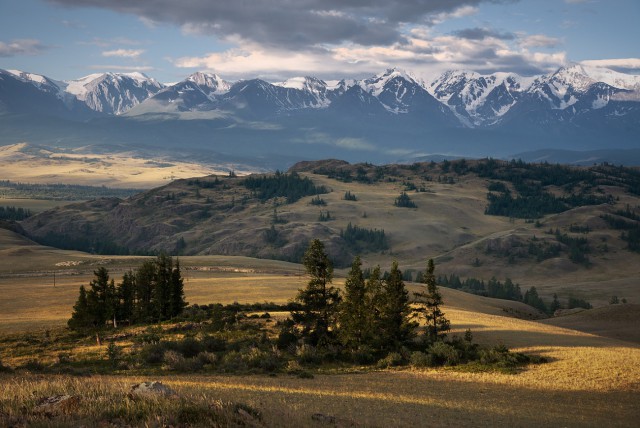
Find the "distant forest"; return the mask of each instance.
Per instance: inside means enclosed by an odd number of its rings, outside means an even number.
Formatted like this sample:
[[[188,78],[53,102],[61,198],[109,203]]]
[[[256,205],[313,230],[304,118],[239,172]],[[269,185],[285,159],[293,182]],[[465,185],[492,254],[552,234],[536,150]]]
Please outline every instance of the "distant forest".
[[[15,182],[7,180],[0,180],[0,198],[17,199],[67,200],[87,200],[106,197],[110,197],[125,198],[141,192],[141,189],[122,189],[110,188],[103,186],[94,186],[63,184],[38,184]]]

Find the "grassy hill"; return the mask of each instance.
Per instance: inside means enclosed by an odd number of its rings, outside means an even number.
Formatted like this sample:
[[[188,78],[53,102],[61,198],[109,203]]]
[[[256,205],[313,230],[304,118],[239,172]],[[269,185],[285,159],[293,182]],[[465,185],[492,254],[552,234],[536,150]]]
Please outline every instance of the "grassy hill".
[[[567,167],[487,160],[378,166],[332,161],[302,162],[291,168],[300,181],[280,188],[274,174],[251,177],[260,183],[250,187],[247,177],[213,176],[181,180],[123,200],[112,198],[72,204],[36,215],[21,223],[30,236],[42,243],[72,249],[109,254],[150,254],[161,251],[183,255],[236,255],[298,262],[310,238],[323,239],[337,266],[347,267],[355,254],[361,254],[366,267],[389,264],[389,259],[399,259],[405,270],[423,271],[426,258],[434,257],[441,273],[484,279],[509,277],[524,289],[534,285],[547,302],[555,292],[563,303],[570,297],[585,299],[596,305],[606,305],[613,294],[634,303],[640,301],[635,265],[640,257],[621,236],[630,231],[617,228],[602,217],[608,215],[637,228],[639,221],[618,214],[640,206],[638,170],[604,165],[589,167]],[[314,184],[311,190],[290,199],[290,191],[308,178]],[[404,191],[412,207],[396,206]],[[349,225],[361,233],[347,236]]]

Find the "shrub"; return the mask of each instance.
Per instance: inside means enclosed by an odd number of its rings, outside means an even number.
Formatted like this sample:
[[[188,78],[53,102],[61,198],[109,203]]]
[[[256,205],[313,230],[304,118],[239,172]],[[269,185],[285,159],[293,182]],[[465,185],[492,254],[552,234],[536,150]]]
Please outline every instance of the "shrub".
[[[221,364],[223,371],[228,372],[238,372],[247,370],[247,365],[244,359],[242,354],[238,351],[230,351],[223,355],[222,359]]]
[[[218,361],[218,357],[214,353],[205,351],[199,353],[196,358],[201,362],[203,366],[206,365],[215,366]]]
[[[315,347],[307,344],[303,344],[296,347],[296,356],[299,362],[305,364],[316,364],[321,362],[321,358],[317,351]]]
[[[186,337],[181,341],[177,343],[178,351],[185,357],[189,358],[194,357],[204,350],[201,342],[192,337]]]
[[[411,353],[410,360],[410,364],[415,367],[428,367],[432,365],[432,360],[429,354],[424,353],[419,351],[414,351],[416,352]]]
[[[397,366],[404,364],[404,360],[401,354],[397,352],[390,352],[387,356],[379,360],[376,364],[378,368],[385,368]]]
[[[117,345],[113,341],[108,344],[107,351],[106,350],[108,360],[113,365],[111,366],[116,367],[121,359],[123,355],[122,348]]]
[[[163,360],[169,370],[172,370],[180,372],[190,372],[202,370],[203,364],[198,358],[186,358],[177,352],[172,350],[167,350],[164,354]]]
[[[440,366],[445,365],[450,366],[457,365],[460,361],[460,356],[457,349],[451,345],[441,341],[437,341],[428,348],[428,352],[431,358],[433,366],[434,365]]]
[[[245,351],[242,356],[244,360],[249,368],[255,368],[263,370],[267,372],[273,372],[278,370],[282,367],[282,363],[279,352],[275,351],[270,351],[272,352],[262,350],[256,347],[252,347]]]

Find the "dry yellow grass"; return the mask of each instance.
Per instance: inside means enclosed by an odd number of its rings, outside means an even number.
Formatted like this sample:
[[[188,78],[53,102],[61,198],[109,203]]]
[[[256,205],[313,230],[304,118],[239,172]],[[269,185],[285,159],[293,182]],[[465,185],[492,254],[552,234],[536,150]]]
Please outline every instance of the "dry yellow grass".
[[[73,153],[56,153],[43,149],[36,152],[23,151],[29,144],[22,143],[0,147],[0,165],[2,165],[2,179],[32,183],[55,183],[93,185],[103,185],[119,188],[149,188],[166,184],[174,179],[215,174],[225,174],[227,170],[194,162],[174,161],[168,162],[159,156],[154,158],[138,156],[128,152],[99,154]]]

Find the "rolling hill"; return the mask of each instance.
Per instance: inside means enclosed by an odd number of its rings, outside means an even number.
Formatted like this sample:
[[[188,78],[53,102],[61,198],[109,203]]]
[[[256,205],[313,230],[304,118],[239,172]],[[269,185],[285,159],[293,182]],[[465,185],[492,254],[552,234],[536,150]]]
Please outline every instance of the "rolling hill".
[[[149,254],[161,251],[183,255],[237,255],[298,262],[310,238],[323,239],[337,267],[347,267],[356,254],[362,254],[366,266],[387,265],[389,259],[398,259],[414,279],[428,258],[435,258],[441,273],[485,280],[510,278],[525,288],[535,285],[548,302],[554,292],[564,301],[570,297],[585,299],[597,305],[606,304],[613,295],[635,302],[640,295],[637,285],[635,239],[638,171],[632,169],[602,165],[588,168],[487,160],[378,166],[330,160],[296,164],[289,172],[245,177],[213,176],[181,180],[125,199],[101,199],[74,204],[37,214],[21,223],[28,235],[39,242],[63,248],[110,254]],[[404,191],[414,208],[398,204]]]

